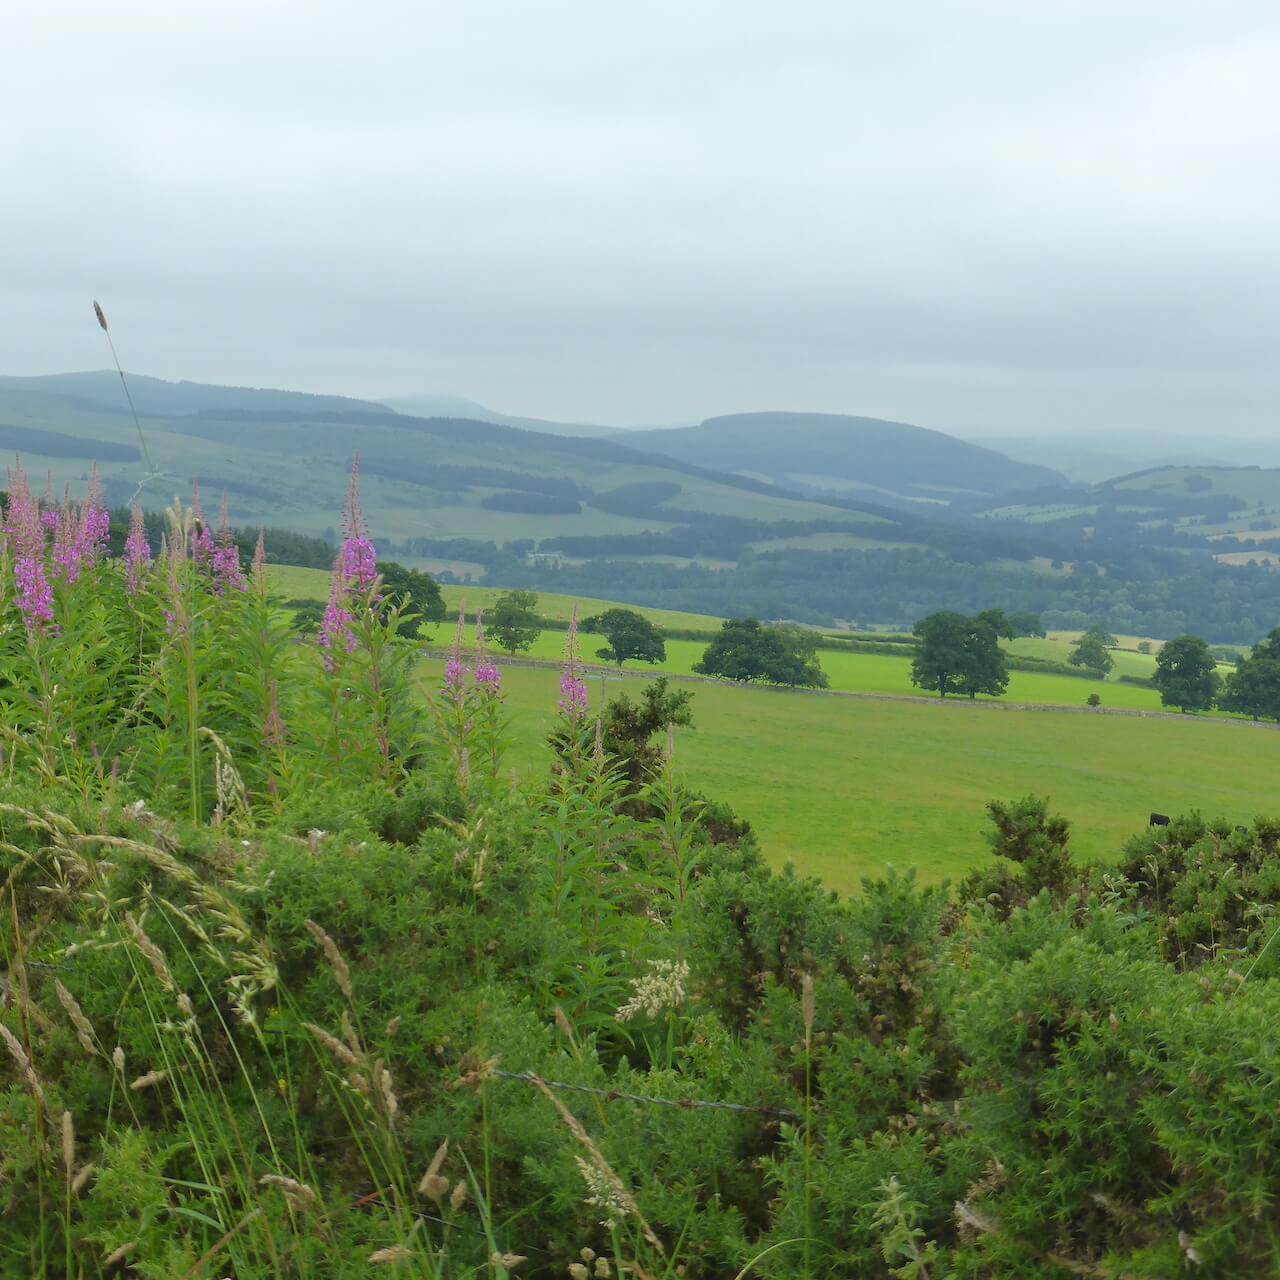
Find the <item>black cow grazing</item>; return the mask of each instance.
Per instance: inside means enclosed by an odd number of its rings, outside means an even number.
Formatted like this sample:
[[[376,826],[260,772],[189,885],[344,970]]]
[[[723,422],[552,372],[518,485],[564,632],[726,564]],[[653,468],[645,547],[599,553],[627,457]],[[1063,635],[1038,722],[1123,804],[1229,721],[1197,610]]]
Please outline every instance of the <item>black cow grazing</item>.
[[[1170,819],[1168,815],[1152,812],[1149,819],[1149,825],[1155,827],[1155,826],[1166,827],[1170,825]]]

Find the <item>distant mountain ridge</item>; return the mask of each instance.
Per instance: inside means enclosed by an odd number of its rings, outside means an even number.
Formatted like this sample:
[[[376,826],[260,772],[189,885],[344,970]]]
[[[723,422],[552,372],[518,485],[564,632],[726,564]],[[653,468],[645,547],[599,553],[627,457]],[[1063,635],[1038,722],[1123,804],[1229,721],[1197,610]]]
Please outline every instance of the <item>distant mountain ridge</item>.
[[[697,427],[627,432],[626,442],[633,447],[652,449],[678,459],[705,466],[714,458],[717,468],[751,474],[796,491],[816,496],[825,494],[922,504],[966,502],[973,497],[1063,483],[1063,475],[1048,467],[1014,461],[1005,455],[933,429],[893,421],[847,415],[777,411],[729,415],[707,419]]]
[[[667,427],[609,427],[598,424],[556,421],[499,412],[466,397],[442,393],[420,393],[412,395],[383,398],[380,402],[398,412],[419,417],[462,418],[499,424],[551,434],[575,437],[628,437],[636,430],[667,430]]]
[[[185,381],[178,382],[127,372],[129,391],[139,415],[168,417],[214,410],[259,410],[271,412],[344,411],[386,412],[382,404],[349,397],[266,388],[236,387]],[[25,392],[75,401],[82,408],[92,405],[112,413],[129,412],[118,373],[114,369],[31,376],[0,376],[0,392]]]

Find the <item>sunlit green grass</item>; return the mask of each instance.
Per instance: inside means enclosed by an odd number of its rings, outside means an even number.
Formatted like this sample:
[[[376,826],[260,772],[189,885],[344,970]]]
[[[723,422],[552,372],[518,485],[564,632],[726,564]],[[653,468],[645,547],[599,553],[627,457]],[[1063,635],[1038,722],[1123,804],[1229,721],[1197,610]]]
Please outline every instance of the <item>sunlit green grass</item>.
[[[985,801],[1037,792],[1073,821],[1073,846],[1082,858],[1114,858],[1125,838],[1144,827],[1150,810],[1176,814],[1193,808],[1243,824],[1261,812],[1280,812],[1280,734],[1221,721],[1116,717],[975,708],[962,703],[903,703],[827,697],[709,683],[694,689],[694,729],[676,732],[676,765],[684,780],[729,803],[754,826],[773,865],[789,860],[840,891],[855,891],[862,876],[879,872],[888,864],[917,867],[926,879],[952,878],[989,859],[983,842]],[[512,719],[511,763],[521,772],[549,766],[543,739],[556,714],[559,678],[555,669],[503,667],[504,692]],[[641,680],[612,678],[603,688],[610,698],[621,689],[636,697]],[[426,682],[438,681],[443,663],[432,658],[422,664]],[[602,694],[598,674],[587,685],[593,708]]]
[[[1103,707],[1155,711],[1163,709],[1156,690],[1122,683],[1116,678],[1122,674],[1148,676],[1156,669],[1153,656],[1117,651],[1112,654],[1116,664],[1110,679],[1097,680],[1037,672],[1012,671],[1007,692],[997,701],[1083,707],[1091,694],[1097,693]],[[908,657],[822,649],[819,659],[834,691],[922,697],[923,691],[911,684]],[[273,589],[285,597],[322,598],[327,590],[328,575],[319,570],[272,566]],[[549,619],[566,620],[575,602],[582,618],[609,607],[611,602],[539,592],[539,612]],[[706,646],[702,640],[666,639],[667,660],[659,669],[674,675],[691,675]],[[638,610],[662,628],[713,631],[722,620],[704,615],[642,608]],[[442,590],[449,608],[467,607],[469,614],[492,603],[500,592],[497,588],[445,586]],[[1062,638],[1017,640],[1010,647],[1014,653],[1066,661],[1071,643]],[[563,630],[545,630],[523,657],[556,661],[562,656],[565,639]],[[587,662],[597,662],[596,653],[605,639],[584,632],[580,638],[580,650]],[[443,626],[428,635],[429,644],[450,644],[452,629]]]

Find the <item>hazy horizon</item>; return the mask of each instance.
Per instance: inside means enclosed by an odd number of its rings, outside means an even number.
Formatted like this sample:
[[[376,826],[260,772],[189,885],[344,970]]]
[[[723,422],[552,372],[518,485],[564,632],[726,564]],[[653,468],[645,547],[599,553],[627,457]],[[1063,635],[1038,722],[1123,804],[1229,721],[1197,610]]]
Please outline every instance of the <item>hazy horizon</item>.
[[[1268,160],[1280,139],[1280,11],[1262,3],[1033,6],[986,2],[955,13],[924,4],[652,5],[634,13],[556,1],[534,9],[488,2],[448,11],[376,0],[355,14],[337,3],[193,3],[162,13],[140,0],[19,2],[7,9],[0,233],[11,252],[0,294],[0,351],[18,374],[103,368],[108,357],[89,302],[103,302],[125,367],[174,380],[280,387],[377,399],[428,393],[464,396],[507,414],[604,425],[669,424],[768,408],[860,414],[986,437],[1127,430],[1254,437],[1274,432],[1280,328],[1280,172]]]

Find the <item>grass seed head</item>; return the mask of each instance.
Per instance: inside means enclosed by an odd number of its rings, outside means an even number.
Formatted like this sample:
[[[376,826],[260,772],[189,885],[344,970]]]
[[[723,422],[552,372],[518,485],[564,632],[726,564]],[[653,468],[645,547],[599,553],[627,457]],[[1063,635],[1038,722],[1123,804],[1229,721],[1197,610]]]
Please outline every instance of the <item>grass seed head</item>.
[[[0,1036],[4,1041],[9,1052],[32,1093],[39,1102],[43,1103],[44,1099],[43,1089],[29,1057],[20,1041],[16,1038],[6,1025],[0,1022]]]
[[[361,1059],[343,1042],[324,1029],[313,1023],[304,1022],[302,1026],[325,1046],[336,1059],[345,1065],[353,1068],[361,1065]]]
[[[353,991],[349,969],[345,960],[330,935],[320,925],[308,919],[305,923],[308,931],[320,946],[329,962],[339,989],[349,1002],[353,997]]]
[[[320,1201],[315,1191],[307,1185],[282,1175],[268,1174],[259,1178],[259,1185],[273,1187],[281,1191],[292,1208],[300,1210],[317,1206]]]
[[[376,1264],[384,1264],[395,1263],[407,1260],[412,1256],[410,1252],[404,1245],[397,1245],[378,1250],[369,1255],[368,1262]]]
[[[160,1069],[150,1071],[138,1077],[130,1083],[130,1089],[134,1091],[140,1091],[162,1082],[167,1078],[167,1071]]]
[[[89,1056],[96,1056],[97,1050],[94,1040],[92,1027],[75,998],[59,980],[55,979],[55,990],[58,999],[74,1028],[80,1045]]]
[[[75,1161],[75,1133],[73,1116],[70,1111],[64,1109],[61,1120],[61,1133],[62,1155],[64,1167],[69,1177],[72,1173]]]

